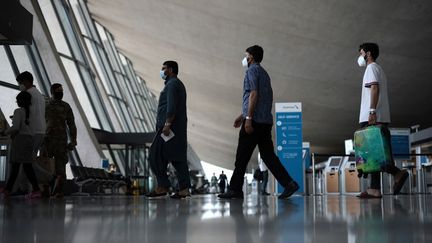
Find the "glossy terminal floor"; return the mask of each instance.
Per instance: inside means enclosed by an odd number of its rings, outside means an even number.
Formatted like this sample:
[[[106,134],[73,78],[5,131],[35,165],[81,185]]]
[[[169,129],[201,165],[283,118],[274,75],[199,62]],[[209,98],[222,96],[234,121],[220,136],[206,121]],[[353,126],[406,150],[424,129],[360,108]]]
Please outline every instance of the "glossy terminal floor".
[[[287,200],[279,200],[275,197],[248,196],[245,200],[222,201],[217,199],[215,195],[200,195],[187,199],[179,200],[165,199],[149,200],[143,197],[113,196],[67,197],[63,199],[39,200],[28,201],[18,198],[0,201],[0,243],[25,243],[72,242],[76,243],[99,242],[106,243],[151,242],[158,243],[167,242],[174,243],[193,242],[200,243],[263,242],[267,243],[280,242],[324,242],[329,243],[342,242],[347,243],[370,242],[389,243],[432,242],[432,195],[412,195],[386,196],[382,199],[359,200],[354,196],[295,196]]]

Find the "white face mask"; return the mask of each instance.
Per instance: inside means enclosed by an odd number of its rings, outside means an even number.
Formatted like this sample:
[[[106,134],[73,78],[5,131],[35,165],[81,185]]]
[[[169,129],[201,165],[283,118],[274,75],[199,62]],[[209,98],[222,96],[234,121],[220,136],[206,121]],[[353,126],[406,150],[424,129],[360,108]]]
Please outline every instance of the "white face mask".
[[[366,66],[366,61],[364,57],[364,56],[361,55],[359,56],[357,61],[359,66],[362,67]]]
[[[243,61],[242,59],[242,66],[244,67],[248,67],[247,57],[244,57]]]
[[[164,80],[166,80],[167,76],[164,71],[165,70],[160,70],[160,77]]]
[[[19,84],[19,90],[22,91],[26,91],[26,87],[22,84]]]

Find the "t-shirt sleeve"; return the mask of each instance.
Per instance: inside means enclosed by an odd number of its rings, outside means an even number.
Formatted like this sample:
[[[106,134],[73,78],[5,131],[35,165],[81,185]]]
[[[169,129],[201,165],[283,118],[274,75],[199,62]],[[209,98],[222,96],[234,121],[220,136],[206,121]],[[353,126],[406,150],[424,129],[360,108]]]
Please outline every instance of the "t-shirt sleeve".
[[[249,90],[257,90],[258,88],[258,69],[256,68],[251,68],[247,70],[246,75],[247,80],[249,85]]]
[[[380,80],[379,79],[379,70],[376,66],[372,65],[369,65],[365,72],[364,79],[364,86],[368,88],[369,88],[373,85],[379,85]]]

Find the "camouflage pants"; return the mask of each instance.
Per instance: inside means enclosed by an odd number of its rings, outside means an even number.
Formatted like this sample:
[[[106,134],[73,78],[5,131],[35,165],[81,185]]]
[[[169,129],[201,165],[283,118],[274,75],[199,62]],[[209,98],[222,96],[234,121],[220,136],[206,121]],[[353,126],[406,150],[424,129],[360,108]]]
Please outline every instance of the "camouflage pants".
[[[55,162],[55,175],[60,176],[65,179],[66,177],[66,164],[68,163],[67,142],[66,140],[56,138],[52,138],[46,137],[44,143],[43,151],[44,149],[48,158],[54,158]]]
[[[63,190],[66,180],[66,165],[68,162],[67,144],[67,140],[65,139],[58,138],[46,137],[44,141],[44,145],[41,151],[49,158],[54,158],[55,163],[54,164],[55,169],[54,170],[55,175],[57,176],[55,184],[53,188],[51,188],[52,192],[54,195],[58,193],[63,194]]]

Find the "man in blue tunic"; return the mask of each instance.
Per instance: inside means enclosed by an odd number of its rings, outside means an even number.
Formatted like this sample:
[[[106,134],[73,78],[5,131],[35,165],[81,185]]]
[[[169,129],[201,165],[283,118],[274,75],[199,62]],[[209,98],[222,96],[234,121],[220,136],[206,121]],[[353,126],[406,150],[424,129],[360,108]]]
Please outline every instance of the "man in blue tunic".
[[[246,48],[246,56],[242,62],[243,66],[247,68],[244,80],[242,114],[237,117],[234,122],[234,127],[237,128],[241,126],[236,154],[235,169],[232,175],[228,192],[219,194],[218,197],[224,199],[243,199],[243,193],[242,188],[247,165],[251,157],[256,146],[258,146],[261,156],[265,164],[279,182],[284,187],[284,191],[279,195],[280,200],[288,198],[299,189],[298,185],[291,177],[285,169],[276,155],[274,149],[271,132],[272,131],[273,117],[271,112],[273,101],[273,94],[269,75],[266,71],[260,64],[263,58],[263,48],[257,45]]]
[[[149,160],[151,168],[156,177],[158,185],[154,191],[146,195],[148,197],[163,197],[168,195],[170,184],[167,174],[167,169],[168,163],[171,163],[177,172],[179,187],[177,192],[170,197],[173,198],[181,198],[190,197],[190,180],[189,171],[187,163],[187,125],[186,102],[186,90],[181,80],[177,79],[178,71],[178,64],[174,61],[165,61],[160,72],[161,79],[165,80],[165,86],[160,94],[157,114],[156,129],[156,135],[150,149]],[[175,134],[169,140],[170,134]],[[165,139],[161,136],[166,135]]]

